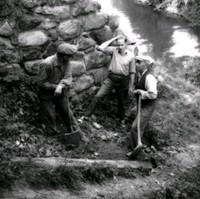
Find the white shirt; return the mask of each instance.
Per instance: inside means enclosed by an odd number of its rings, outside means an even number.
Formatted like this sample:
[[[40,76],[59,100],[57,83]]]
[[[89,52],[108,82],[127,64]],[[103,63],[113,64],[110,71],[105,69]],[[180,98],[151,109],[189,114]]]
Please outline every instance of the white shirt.
[[[144,99],[152,99],[152,100],[157,98],[158,91],[157,90],[157,81],[155,77],[151,74],[149,74],[146,76],[145,83],[145,87],[146,91],[142,90],[141,91],[141,98]],[[146,71],[143,72],[143,73],[144,74]]]

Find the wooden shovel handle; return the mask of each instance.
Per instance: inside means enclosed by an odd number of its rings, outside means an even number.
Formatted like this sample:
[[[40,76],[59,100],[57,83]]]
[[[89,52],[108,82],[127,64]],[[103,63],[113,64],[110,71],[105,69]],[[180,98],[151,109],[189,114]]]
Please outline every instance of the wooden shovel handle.
[[[138,101],[137,116],[137,127],[138,141],[138,146],[141,142],[141,138],[140,125],[141,110],[141,94],[139,94]]]

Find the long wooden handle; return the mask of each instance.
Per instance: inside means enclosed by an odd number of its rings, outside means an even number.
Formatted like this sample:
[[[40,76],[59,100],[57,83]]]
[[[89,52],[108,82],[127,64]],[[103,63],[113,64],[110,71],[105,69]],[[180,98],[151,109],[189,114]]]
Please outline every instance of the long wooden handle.
[[[137,127],[138,141],[138,145],[141,144],[141,139],[140,124],[141,110],[141,96],[139,93],[138,103],[137,118]]]

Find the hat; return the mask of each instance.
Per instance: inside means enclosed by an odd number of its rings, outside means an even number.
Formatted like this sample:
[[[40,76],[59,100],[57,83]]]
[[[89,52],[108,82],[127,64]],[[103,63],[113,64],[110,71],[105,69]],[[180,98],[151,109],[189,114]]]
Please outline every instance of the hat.
[[[67,44],[69,43],[65,43],[61,44],[58,46],[57,53],[61,54],[72,55],[76,53],[77,51],[77,47],[75,45]]]
[[[127,43],[128,45],[132,45],[136,44],[136,39],[135,41],[132,37],[131,39],[128,39]]]
[[[146,62],[148,65],[151,65],[155,63],[155,60],[149,56],[146,56],[142,55],[140,56],[136,56],[135,59],[137,60]]]

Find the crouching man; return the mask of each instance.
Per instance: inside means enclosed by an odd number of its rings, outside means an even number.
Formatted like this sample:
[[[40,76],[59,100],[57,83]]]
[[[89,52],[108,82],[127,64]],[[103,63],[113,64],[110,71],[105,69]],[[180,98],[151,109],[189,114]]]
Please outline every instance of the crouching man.
[[[137,82],[136,83],[134,93],[136,97],[137,101],[137,107],[138,113],[132,125],[130,136],[130,144],[133,151],[127,154],[127,156],[131,159],[135,159],[139,154],[141,152],[142,146],[141,138],[142,138],[144,131],[146,131],[148,126],[149,120],[150,120],[155,109],[157,94],[157,81],[154,75],[153,76],[153,71],[152,66],[154,65],[154,61],[151,57],[147,56],[136,56],[136,71],[138,78]],[[138,138],[138,127],[141,127],[140,128],[140,134]],[[139,110],[138,104],[141,104],[141,110]],[[137,125],[137,121],[140,121],[138,126]],[[142,103],[139,103],[139,99],[140,101]]]
[[[64,43],[59,45],[57,49],[57,53],[51,56],[46,58],[41,65],[38,78],[38,95],[42,110],[43,110],[46,127],[47,133],[50,135],[56,135],[58,132],[56,124],[56,113],[54,107],[57,110],[63,122],[67,129],[67,132],[70,133],[73,131],[72,122],[78,125],[69,106],[69,100],[68,102],[69,93],[69,89],[72,82],[72,73],[69,62],[70,58],[77,52],[76,46],[70,44]],[[78,130],[80,129],[78,126]]]

